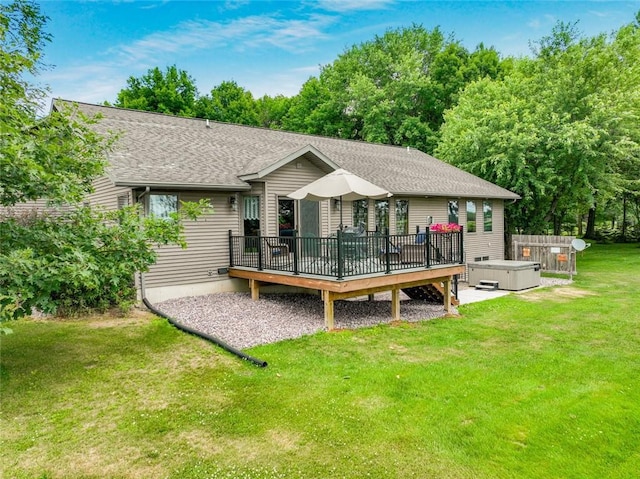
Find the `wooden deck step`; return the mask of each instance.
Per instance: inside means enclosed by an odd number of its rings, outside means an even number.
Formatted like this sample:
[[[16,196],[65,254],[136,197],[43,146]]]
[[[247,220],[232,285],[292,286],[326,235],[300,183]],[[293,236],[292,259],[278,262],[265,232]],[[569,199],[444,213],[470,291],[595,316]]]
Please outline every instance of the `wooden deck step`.
[[[403,292],[413,300],[420,300],[436,304],[442,304],[444,300],[444,289],[438,284],[428,284],[424,285],[402,289]],[[459,300],[452,296],[451,301],[451,305],[459,305]]]

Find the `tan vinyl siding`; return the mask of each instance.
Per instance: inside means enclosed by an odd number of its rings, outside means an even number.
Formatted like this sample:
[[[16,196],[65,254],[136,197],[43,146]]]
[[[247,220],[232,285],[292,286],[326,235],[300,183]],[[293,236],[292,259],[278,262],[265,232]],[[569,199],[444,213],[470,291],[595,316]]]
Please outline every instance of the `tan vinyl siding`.
[[[24,203],[19,203],[10,207],[6,207],[0,206],[0,214],[17,215],[21,216],[23,215],[27,215],[32,212],[37,211],[43,211],[48,209],[46,200],[37,200],[35,201],[31,201]]]
[[[94,192],[90,194],[86,197],[86,202],[93,206],[101,206],[108,210],[117,209],[118,203],[118,196],[127,195],[129,203],[131,205],[132,197],[130,188],[118,187],[113,186],[113,184],[105,175],[95,180],[93,184]],[[69,205],[50,207],[47,206],[47,201],[43,199],[17,204],[7,209],[15,213],[28,212],[34,210],[63,211],[69,211],[74,207]]]
[[[493,230],[490,232],[484,232],[482,203],[484,199],[475,199],[476,203],[476,211],[477,231],[474,233],[469,233],[465,231],[465,250],[466,262],[474,262],[476,258],[483,258],[488,256],[488,260],[504,259],[504,223],[503,219],[504,209],[504,202],[501,200],[492,200],[493,210]],[[463,210],[461,207],[461,224],[466,225],[466,200],[465,198],[464,219],[464,223],[462,219]]]
[[[423,231],[427,225],[427,217],[431,215],[433,224],[447,222],[447,205],[448,199],[444,198],[425,198],[415,197],[409,199],[409,232],[414,232],[418,226]]]
[[[321,228],[320,232],[322,236],[326,237],[337,230],[339,223],[340,219],[340,212],[337,210],[335,208],[332,201],[324,201],[320,203],[320,208]]]
[[[229,204],[229,197],[235,193],[182,193],[178,194],[181,201],[197,201],[203,198],[208,198],[214,208],[214,213],[202,216],[196,221],[185,221],[185,232],[188,248],[184,250],[176,246],[164,246],[158,249],[158,261],[145,276],[146,287],[154,287],[193,284],[224,280],[228,279],[227,275],[221,275],[217,273],[218,268],[224,268],[229,266],[228,250],[228,230],[232,230],[234,234],[239,234],[239,211],[234,211]]]
[[[327,174],[318,168],[305,158],[300,158],[271,173],[265,177],[266,181],[265,202],[266,200],[266,224],[262,227],[268,235],[277,235],[277,219],[278,215],[277,206],[277,198],[285,196]],[[328,201],[322,201],[320,207],[320,212],[321,216],[327,214],[327,205]],[[331,211],[332,217],[335,211]]]
[[[118,209],[118,197],[126,195],[128,198],[128,203],[129,205],[133,204],[133,198],[131,188],[114,186],[111,180],[105,176],[101,176],[93,182],[94,192],[88,195],[87,199],[92,206],[98,205],[104,207],[107,211]]]
[[[473,233],[466,233],[466,199],[459,199],[459,223],[465,227],[465,256],[466,262],[472,261],[477,257],[485,257],[489,255],[489,259],[504,259],[504,201],[496,199],[492,200],[493,208],[493,232],[484,232],[483,223],[482,203],[483,199],[475,199],[477,205],[476,210],[477,231]],[[409,233],[414,232],[418,225],[421,230],[425,228],[427,216],[431,216],[434,223],[448,223],[448,213],[447,209],[449,198],[410,198],[409,205]]]

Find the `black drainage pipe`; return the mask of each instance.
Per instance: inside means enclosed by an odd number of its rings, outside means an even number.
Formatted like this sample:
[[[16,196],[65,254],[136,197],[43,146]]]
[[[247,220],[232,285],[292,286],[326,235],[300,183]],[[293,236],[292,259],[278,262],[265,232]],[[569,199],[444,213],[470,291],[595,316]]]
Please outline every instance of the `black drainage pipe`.
[[[159,316],[167,319],[169,323],[178,329],[202,338],[213,343],[232,354],[242,359],[250,362],[260,367],[267,367],[268,363],[267,362],[251,356],[237,349],[218,338],[214,336],[203,333],[180,323],[171,317],[154,307],[146,297],[144,293],[144,288],[141,288],[142,292],[142,300],[146,307],[154,313]]]

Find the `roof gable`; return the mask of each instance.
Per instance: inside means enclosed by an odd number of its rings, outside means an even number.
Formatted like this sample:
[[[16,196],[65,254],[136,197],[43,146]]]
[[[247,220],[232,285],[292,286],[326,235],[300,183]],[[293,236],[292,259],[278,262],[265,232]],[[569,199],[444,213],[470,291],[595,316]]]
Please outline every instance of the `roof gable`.
[[[260,157],[245,167],[245,172],[240,174],[239,178],[244,181],[248,181],[262,178],[282,167],[302,157],[304,157],[324,171],[328,173],[339,168],[339,166],[329,158],[312,145],[309,144],[301,148],[291,152],[282,157],[278,158],[282,153],[271,154]]]

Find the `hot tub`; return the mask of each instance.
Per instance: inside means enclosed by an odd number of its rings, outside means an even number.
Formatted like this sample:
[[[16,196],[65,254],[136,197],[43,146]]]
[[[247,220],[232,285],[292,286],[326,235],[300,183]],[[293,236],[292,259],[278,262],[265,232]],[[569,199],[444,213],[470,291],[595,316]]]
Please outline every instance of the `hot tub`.
[[[535,287],[540,285],[540,264],[536,262],[504,260],[490,260],[478,262],[468,263],[468,269],[469,285],[474,286],[478,284],[483,280],[492,281],[498,281],[498,289],[516,291]]]

